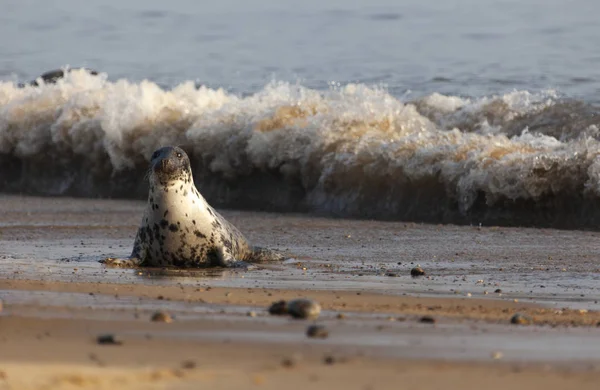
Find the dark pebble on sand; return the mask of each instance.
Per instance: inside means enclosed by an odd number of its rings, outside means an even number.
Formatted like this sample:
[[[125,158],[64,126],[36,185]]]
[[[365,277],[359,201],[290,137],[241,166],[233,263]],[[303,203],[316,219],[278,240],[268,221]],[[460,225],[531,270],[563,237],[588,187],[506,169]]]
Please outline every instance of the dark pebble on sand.
[[[287,303],[287,310],[290,315],[294,318],[301,319],[314,319],[318,317],[321,311],[321,306],[315,301],[308,299],[301,298],[292,300]]]
[[[424,316],[420,318],[419,322],[423,323],[432,324],[436,323],[436,319],[434,317],[428,316]]]
[[[511,324],[520,325],[529,325],[533,322],[532,318],[524,314],[518,313],[516,313],[511,317],[510,322]]]
[[[195,361],[191,360],[186,360],[182,362],[181,367],[184,369],[192,369],[196,368],[197,365]]]
[[[161,311],[157,311],[152,315],[151,320],[151,321],[156,322],[161,322],[170,323],[174,320],[173,319],[171,315],[165,312]]]
[[[384,274],[389,277],[395,277],[399,276],[395,273],[391,273],[392,272]]]
[[[101,345],[122,345],[122,341],[116,339],[114,335],[112,334],[106,334],[102,335],[97,336],[97,343]]]
[[[328,365],[331,365],[335,363],[336,361],[335,357],[333,356],[329,355],[324,358],[324,363]]]
[[[421,276],[425,275],[425,271],[420,267],[413,267],[410,272],[412,277]]]
[[[282,300],[281,301],[275,302],[269,307],[269,313],[273,315],[287,315],[288,313],[287,305],[286,301]]]
[[[311,338],[321,338],[323,339],[328,337],[329,333],[326,327],[322,325],[312,325],[307,328],[307,330],[306,335]]]
[[[290,368],[294,367],[296,364],[296,363],[295,359],[291,358],[284,358],[281,362],[281,364],[283,367]]]
[[[497,289],[493,292],[496,293],[502,293],[502,290],[501,289]]]

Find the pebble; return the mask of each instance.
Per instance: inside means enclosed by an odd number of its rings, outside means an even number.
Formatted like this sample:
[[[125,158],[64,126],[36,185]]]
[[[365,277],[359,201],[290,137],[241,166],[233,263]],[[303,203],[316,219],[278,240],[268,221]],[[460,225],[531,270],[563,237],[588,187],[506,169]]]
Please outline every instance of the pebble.
[[[114,335],[112,334],[105,334],[103,335],[99,335],[97,338],[97,343],[101,345],[120,345],[124,344],[120,340],[116,339]]]
[[[181,367],[184,369],[192,369],[196,368],[197,365],[195,361],[191,360],[186,360],[182,362]]]
[[[337,319],[344,319],[346,318],[345,314],[341,313],[338,313],[336,316]]]
[[[321,311],[321,306],[315,301],[308,299],[301,298],[292,300],[287,303],[287,310],[290,315],[295,318],[302,319],[316,319],[319,315]]]
[[[502,352],[496,351],[494,352],[492,352],[491,357],[496,360],[502,359],[503,357],[503,356]]]
[[[494,293],[502,293],[502,290],[498,288],[498,289],[495,290]]]
[[[412,277],[421,276],[425,275],[425,271],[420,267],[413,267],[410,272]]]
[[[247,314],[247,316],[251,317],[255,317],[257,316],[256,312],[252,311],[249,311]]]
[[[269,308],[268,310],[270,314],[275,315],[287,315],[288,313],[287,305],[286,301],[282,300],[280,301],[274,302]]]
[[[169,323],[173,322],[173,319],[171,315],[166,312],[161,311],[157,311],[152,315],[151,320],[151,321],[156,322],[160,322]]]
[[[329,355],[324,358],[324,363],[328,365],[332,365],[332,364],[336,363],[336,360],[334,356]]]
[[[436,319],[430,316],[424,316],[420,318],[419,322],[424,323],[432,324],[436,323]]]
[[[511,317],[510,322],[511,324],[520,325],[529,325],[533,322],[532,318],[524,314],[518,313],[516,313]]]
[[[326,327],[322,325],[312,325],[307,328],[306,335],[311,338],[321,338],[323,339],[328,337],[329,333]]]
[[[285,358],[281,361],[281,365],[285,367],[290,368],[294,367],[296,365],[296,361],[292,358]]]

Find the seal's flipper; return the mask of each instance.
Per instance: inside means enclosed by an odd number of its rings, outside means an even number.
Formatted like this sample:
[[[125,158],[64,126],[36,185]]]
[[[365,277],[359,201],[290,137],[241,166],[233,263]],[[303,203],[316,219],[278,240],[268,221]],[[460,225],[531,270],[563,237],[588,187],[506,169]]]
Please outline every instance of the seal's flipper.
[[[250,255],[247,261],[251,263],[262,264],[276,263],[280,263],[286,260],[286,256],[279,252],[271,249],[254,246]]]
[[[107,267],[116,268],[136,268],[140,266],[142,262],[139,258],[135,257],[132,257],[123,259],[117,258],[108,258],[98,261],[103,264]]]

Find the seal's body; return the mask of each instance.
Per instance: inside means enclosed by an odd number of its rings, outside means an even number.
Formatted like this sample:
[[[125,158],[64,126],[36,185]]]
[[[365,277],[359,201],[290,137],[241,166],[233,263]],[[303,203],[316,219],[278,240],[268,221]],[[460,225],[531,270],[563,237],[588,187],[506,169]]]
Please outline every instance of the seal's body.
[[[147,206],[135,240],[130,259],[125,260],[115,259],[108,259],[103,262],[109,265],[121,266],[125,265],[195,267],[223,266],[230,267],[242,262],[268,262],[284,260],[282,256],[268,250],[252,248],[242,233],[211,207],[197,190],[194,184],[189,158],[183,150],[177,147],[163,147],[152,154],[149,176],[150,184]]]

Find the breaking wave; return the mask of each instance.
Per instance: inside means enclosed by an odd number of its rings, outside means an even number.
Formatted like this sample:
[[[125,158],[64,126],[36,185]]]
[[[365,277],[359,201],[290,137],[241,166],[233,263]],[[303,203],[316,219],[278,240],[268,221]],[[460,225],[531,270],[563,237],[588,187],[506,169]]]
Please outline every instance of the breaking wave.
[[[600,214],[600,152],[599,109],[584,102],[565,99],[553,91],[534,93],[523,91],[475,99],[434,94],[409,102],[390,95],[385,89],[354,83],[321,91],[283,82],[272,82],[257,93],[244,97],[186,82],[167,90],[151,82],[109,81],[104,73],[96,76],[75,69],[53,84],[20,86],[12,82],[0,82],[0,191],[32,194],[101,197],[145,198],[147,186],[143,179],[151,153],[160,146],[174,144],[183,146],[190,154],[198,188],[215,206],[262,210],[311,212],[337,216],[438,222],[569,227],[593,227]]]

